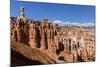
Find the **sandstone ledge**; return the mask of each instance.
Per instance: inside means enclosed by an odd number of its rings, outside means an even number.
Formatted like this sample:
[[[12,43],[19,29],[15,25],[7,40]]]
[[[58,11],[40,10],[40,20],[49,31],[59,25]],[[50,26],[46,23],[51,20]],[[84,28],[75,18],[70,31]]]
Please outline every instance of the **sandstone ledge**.
[[[37,65],[37,64],[53,64],[57,62],[51,58],[44,53],[36,49],[30,48],[30,47],[22,43],[15,42],[13,41],[11,42],[11,51],[13,52],[11,53],[12,55],[11,55],[12,59],[11,59],[11,63],[13,65],[15,64],[15,65],[25,65],[26,62],[26,65],[30,65],[31,64],[31,65],[34,65],[34,64]],[[25,61],[25,60],[28,59],[29,61]],[[25,57],[23,61],[23,57]],[[27,62],[32,61],[30,63]],[[19,55],[22,55],[19,57]],[[17,56],[15,57],[15,56]],[[27,58],[25,59],[25,58]],[[21,57],[22,56],[22,57]],[[19,58],[18,57],[19,57]],[[17,58],[17,59],[16,59]],[[19,60],[18,60],[19,59]],[[22,59],[22,60],[21,59]],[[15,62],[15,63],[14,62]],[[17,62],[18,62],[18,63]],[[20,63],[19,63],[20,62]],[[14,64],[13,64],[14,63]]]

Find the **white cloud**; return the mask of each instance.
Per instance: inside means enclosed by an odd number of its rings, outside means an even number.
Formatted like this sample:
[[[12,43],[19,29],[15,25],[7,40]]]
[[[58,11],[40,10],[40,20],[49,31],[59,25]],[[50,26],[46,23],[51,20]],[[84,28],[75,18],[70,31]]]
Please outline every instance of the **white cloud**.
[[[63,26],[68,25],[72,25],[79,26],[90,27],[94,27],[95,25],[95,23],[89,23],[83,22],[85,23],[73,22],[64,22],[60,20],[56,20],[51,23],[55,23]]]

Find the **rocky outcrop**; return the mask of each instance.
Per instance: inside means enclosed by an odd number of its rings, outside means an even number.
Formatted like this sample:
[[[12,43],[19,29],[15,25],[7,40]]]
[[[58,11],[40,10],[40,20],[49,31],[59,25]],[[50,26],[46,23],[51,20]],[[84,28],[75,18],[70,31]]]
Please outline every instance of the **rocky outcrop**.
[[[12,61],[11,59],[12,65],[12,66],[15,65],[33,65],[36,64],[34,65],[41,64],[52,64],[56,63],[56,61],[52,59],[44,53],[38,50],[39,49],[34,49],[22,43],[14,42],[15,41],[11,42],[11,49],[12,53],[11,51],[12,57]],[[13,65],[13,63],[14,63],[14,64]]]

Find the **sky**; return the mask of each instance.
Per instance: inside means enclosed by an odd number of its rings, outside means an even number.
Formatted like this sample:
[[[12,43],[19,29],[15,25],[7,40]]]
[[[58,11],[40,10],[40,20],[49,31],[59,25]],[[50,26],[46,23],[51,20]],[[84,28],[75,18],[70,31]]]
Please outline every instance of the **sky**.
[[[20,7],[23,6],[25,10],[24,11],[25,15],[28,19],[32,19],[43,20],[45,18],[47,18],[54,23],[60,23],[67,24],[71,24],[75,25],[73,24],[79,25],[77,24],[81,25],[85,25],[83,26],[88,25],[94,25],[95,23],[95,6],[80,5],[64,4],[50,3],[34,2],[19,1],[11,0],[10,6],[11,6],[10,8],[10,12],[11,16],[18,17],[20,14]]]

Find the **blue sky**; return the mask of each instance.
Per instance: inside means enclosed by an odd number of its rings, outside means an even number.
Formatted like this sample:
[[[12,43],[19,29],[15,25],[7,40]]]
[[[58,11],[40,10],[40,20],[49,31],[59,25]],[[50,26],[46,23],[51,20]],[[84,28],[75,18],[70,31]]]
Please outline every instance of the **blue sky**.
[[[88,6],[84,5],[86,6],[81,5],[77,5],[65,4],[60,4],[54,3],[56,4],[52,3],[54,4],[49,3],[33,2],[17,1],[11,0],[11,14],[10,12],[11,16],[13,16],[18,17],[20,14],[20,8],[22,5],[25,9],[25,15],[27,18],[34,19],[43,20],[41,19],[48,18],[50,22],[51,21],[52,21],[56,22],[54,21],[60,22],[67,23],[65,22],[76,23],[80,23],[78,24],[83,23],[87,23],[92,24],[90,23],[94,24],[95,20],[95,7],[93,6]]]

